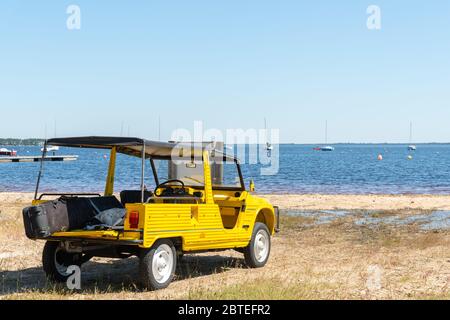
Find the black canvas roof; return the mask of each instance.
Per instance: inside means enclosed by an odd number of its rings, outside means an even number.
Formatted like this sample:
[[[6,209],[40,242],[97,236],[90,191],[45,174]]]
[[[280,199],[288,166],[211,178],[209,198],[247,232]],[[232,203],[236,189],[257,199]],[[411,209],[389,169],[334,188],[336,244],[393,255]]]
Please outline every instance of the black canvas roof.
[[[48,139],[47,142],[48,145],[58,146],[75,147],[88,147],[110,149],[113,147],[124,146],[141,146],[145,143],[147,145],[156,145],[169,147],[175,145],[174,143],[169,143],[150,141],[144,139],[133,137],[121,137],[99,136],[87,136],[85,137],[76,137],[58,138]]]
[[[190,155],[201,156],[201,152],[209,146],[211,146],[211,143],[187,143],[161,142],[132,137],[118,137],[96,136],[89,136],[85,137],[54,138],[46,141],[47,145],[66,147],[93,148],[100,149],[111,149],[116,146],[118,152],[139,157],[142,155],[142,148],[145,143],[145,153],[147,157],[160,158],[169,158],[173,155],[182,156],[186,152]],[[214,150],[217,152],[222,153],[222,150]],[[191,151],[189,154],[189,148]]]

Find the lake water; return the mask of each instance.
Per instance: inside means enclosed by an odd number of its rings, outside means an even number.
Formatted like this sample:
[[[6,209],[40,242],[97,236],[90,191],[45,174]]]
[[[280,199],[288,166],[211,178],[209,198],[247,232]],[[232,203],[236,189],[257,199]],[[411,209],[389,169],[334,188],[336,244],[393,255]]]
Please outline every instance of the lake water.
[[[279,171],[276,175],[264,176],[260,175],[261,166],[244,164],[243,171],[248,186],[249,179],[254,179],[257,191],[261,193],[315,193],[338,194],[441,194],[450,193],[450,145],[431,145],[418,145],[417,151],[409,153],[405,145],[337,145],[335,152],[326,152],[314,151],[312,145],[280,145]],[[74,162],[46,162],[44,176],[42,180],[42,191],[78,191],[90,192],[103,190],[108,164],[108,160],[103,157],[107,153],[103,150],[72,149],[62,148],[57,154],[79,154],[79,160]],[[0,191],[34,191],[39,167],[39,163],[0,163]],[[116,190],[139,188],[140,182],[140,159],[120,155],[118,159],[116,178]],[[19,155],[36,155],[40,153],[40,147],[15,147]],[[155,186],[149,169],[147,183],[149,189]],[[380,153],[384,156],[384,161],[378,161],[377,157]],[[413,160],[406,159],[411,153]]]

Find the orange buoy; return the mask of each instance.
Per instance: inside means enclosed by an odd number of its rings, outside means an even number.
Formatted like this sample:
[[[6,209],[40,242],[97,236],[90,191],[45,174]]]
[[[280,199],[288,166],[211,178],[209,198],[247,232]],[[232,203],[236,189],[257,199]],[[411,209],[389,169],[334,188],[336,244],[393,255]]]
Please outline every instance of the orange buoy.
[[[382,154],[379,154],[377,158],[380,162],[381,160],[382,162],[383,158]]]

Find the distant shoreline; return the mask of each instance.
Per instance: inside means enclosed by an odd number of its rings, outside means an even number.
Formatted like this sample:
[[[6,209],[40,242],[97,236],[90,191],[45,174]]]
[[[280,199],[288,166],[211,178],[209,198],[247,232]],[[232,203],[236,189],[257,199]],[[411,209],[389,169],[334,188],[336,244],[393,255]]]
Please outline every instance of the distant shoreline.
[[[27,139],[7,138],[0,138],[0,145],[5,146],[15,146],[19,147],[36,146],[41,146],[45,141],[45,139],[27,138]]]
[[[355,145],[374,146],[385,145],[400,146],[413,144],[417,146],[426,145],[450,145],[450,142],[420,142],[415,143],[405,142],[338,142],[334,143],[328,143],[329,145],[338,146]],[[13,138],[0,138],[0,146],[14,146],[18,147],[37,146],[42,146],[46,139],[30,138],[23,139]],[[284,142],[277,145],[286,145],[309,146],[314,146],[323,145],[323,142],[313,143],[296,143]],[[250,145],[248,144],[242,144],[238,143],[233,145]]]

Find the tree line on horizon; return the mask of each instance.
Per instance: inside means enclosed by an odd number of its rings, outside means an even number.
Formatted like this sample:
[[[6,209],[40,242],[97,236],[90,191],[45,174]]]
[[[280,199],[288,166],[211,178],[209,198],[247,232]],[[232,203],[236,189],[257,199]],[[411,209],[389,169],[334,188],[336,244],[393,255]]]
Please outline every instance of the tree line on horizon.
[[[44,143],[44,139],[29,138],[28,139],[8,138],[0,138],[0,145],[9,146],[39,146],[43,144]]]

